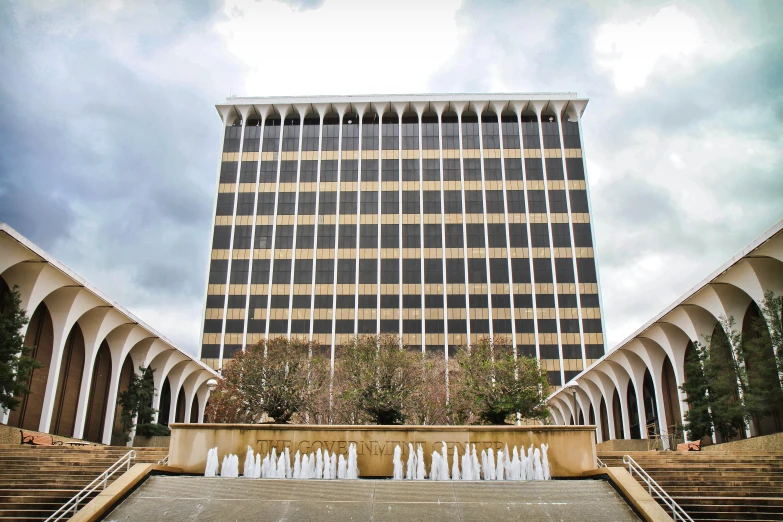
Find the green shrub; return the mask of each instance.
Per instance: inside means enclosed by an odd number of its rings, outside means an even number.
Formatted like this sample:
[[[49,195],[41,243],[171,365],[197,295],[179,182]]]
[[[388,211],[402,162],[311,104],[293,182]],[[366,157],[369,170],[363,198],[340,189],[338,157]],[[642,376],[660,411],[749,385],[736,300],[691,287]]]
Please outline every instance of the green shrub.
[[[154,423],[148,423],[144,424],[138,424],[136,427],[136,436],[152,437],[155,436],[170,436],[170,428],[165,425]]]

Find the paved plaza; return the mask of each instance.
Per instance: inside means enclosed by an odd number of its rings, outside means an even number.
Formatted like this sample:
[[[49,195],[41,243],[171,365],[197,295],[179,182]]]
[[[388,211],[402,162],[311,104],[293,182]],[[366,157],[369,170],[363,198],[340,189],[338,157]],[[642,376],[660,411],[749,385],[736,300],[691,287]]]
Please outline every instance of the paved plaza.
[[[152,476],[107,517],[106,521],[213,520],[290,520],[294,521],[358,520],[406,522],[415,520],[446,521],[524,520],[579,521],[639,521],[638,517],[608,483],[602,480],[580,480],[533,482],[446,482],[381,480],[327,481],[262,480]]]

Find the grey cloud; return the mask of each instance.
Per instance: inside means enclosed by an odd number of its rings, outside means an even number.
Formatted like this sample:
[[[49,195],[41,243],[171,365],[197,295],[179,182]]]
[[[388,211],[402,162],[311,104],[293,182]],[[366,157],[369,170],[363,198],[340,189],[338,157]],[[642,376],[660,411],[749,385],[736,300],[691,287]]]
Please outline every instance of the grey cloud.
[[[285,4],[291,7],[292,10],[302,12],[311,10],[315,10],[321,7],[325,2],[325,0],[275,0],[281,3]]]

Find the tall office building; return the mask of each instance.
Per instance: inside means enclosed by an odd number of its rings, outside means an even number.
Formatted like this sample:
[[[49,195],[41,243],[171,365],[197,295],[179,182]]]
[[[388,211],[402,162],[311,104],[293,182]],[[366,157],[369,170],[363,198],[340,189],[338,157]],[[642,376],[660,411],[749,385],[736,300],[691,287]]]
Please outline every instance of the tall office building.
[[[404,347],[452,356],[456,348],[487,336],[506,338],[519,353],[538,357],[547,370],[552,386],[561,385],[604,353],[603,328],[579,119],[588,100],[565,94],[398,95],[311,97],[232,98],[217,106],[224,128],[201,352],[202,360],[216,369],[243,347],[271,336],[299,336],[317,341],[332,355],[355,334],[395,333],[401,336]]]

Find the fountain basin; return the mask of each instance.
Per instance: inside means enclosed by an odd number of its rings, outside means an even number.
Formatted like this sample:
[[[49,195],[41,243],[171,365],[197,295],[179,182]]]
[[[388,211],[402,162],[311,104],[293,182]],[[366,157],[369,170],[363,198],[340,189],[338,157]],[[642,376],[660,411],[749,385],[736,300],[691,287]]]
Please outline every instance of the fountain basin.
[[[257,453],[264,455],[275,448],[278,454],[288,448],[291,454],[315,452],[318,448],[347,455],[349,443],[356,443],[359,477],[393,477],[393,451],[398,443],[402,449],[402,460],[407,461],[409,443],[422,446],[426,467],[430,469],[432,451],[442,452],[443,441],[447,444],[450,455],[454,444],[458,445],[462,455],[467,444],[475,444],[477,452],[491,448],[496,453],[507,445],[528,448],[531,444],[538,447],[543,443],[549,444],[549,464],[553,478],[578,477],[584,472],[596,468],[595,426],[442,426],[312,425],[241,424],[172,424],[169,465],[181,468],[187,473],[204,474],[208,449],[217,447],[220,458],[229,453],[245,455],[248,445]]]

